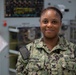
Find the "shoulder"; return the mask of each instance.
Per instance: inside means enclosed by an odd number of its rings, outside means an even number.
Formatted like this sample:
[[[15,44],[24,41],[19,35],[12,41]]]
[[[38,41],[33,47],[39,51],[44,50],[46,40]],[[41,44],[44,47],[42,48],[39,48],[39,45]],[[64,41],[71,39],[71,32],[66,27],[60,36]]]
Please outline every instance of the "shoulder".
[[[65,39],[67,38],[60,37],[60,41],[59,46],[60,44],[61,48],[67,51],[69,51],[73,53],[74,53],[75,50],[76,52],[76,44],[73,43],[68,40]]]
[[[38,44],[39,46],[41,39],[42,38],[38,39],[37,39],[30,43],[26,45],[27,49],[30,50],[32,48],[36,48]]]
[[[64,37],[60,37],[60,44],[61,44],[66,47],[75,48],[76,46],[76,44],[75,44],[71,42],[65,38]]]
[[[76,48],[76,44],[71,42],[67,40],[66,41],[66,45],[70,47],[68,48],[74,49],[75,51]]]
[[[39,39],[37,39],[27,45],[26,46],[30,53],[30,57],[32,58],[34,56],[39,56],[39,54],[42,54],[40,52],[43,45],[42,44],[41,38]]]
[[[65,49],[66,54],[65,52],[66,55],[69,51],[70,55],[72,55],[76,56],[76,44],[71,42],[67,40],[65,39],[67,38],[62,38],[62,42],[63,46],[62,44],[64,51]]]

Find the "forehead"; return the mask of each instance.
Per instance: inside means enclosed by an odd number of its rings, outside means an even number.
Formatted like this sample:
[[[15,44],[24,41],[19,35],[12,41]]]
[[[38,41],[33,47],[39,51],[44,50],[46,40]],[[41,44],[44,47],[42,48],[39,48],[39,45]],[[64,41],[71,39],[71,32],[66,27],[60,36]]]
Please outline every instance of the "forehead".
[[[59,13],[55,10],[51,9],[44,11],[41,16],[41,18],[48,18],[46,17],[53,18],[60,18],[60,17]]]

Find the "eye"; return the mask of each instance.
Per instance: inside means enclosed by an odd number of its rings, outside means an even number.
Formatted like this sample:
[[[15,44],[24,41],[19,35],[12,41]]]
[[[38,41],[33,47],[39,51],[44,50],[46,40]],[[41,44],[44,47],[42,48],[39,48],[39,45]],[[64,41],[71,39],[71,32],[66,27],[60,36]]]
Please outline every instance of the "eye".
[[[53,19],[52,24],[57,24],[59,22],[55,20],[54,21]]]
[[[48,22],[47,18],[46,20],[45,18],[42,22],[45,24],[49,23]]]

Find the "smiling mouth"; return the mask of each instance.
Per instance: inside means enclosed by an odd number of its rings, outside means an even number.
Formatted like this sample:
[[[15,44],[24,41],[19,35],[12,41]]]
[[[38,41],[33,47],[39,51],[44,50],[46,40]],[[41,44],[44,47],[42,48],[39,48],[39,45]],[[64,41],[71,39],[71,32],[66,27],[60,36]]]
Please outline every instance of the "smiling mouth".
[[[49,29],[51,30],[46,30],[46,32],[53,32],[55,30]]]

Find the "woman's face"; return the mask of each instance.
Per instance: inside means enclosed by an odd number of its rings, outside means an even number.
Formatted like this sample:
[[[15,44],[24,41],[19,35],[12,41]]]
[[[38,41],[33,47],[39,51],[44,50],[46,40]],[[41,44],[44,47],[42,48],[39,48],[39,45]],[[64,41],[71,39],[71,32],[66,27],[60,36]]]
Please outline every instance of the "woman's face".
[[[44,37],[51,39],[56,38],[58,35],[61,25],[61,19],[59,13],[58,14],[55,10],[51,9],[46,11],[41,15],[40,22],[40,27]]]

